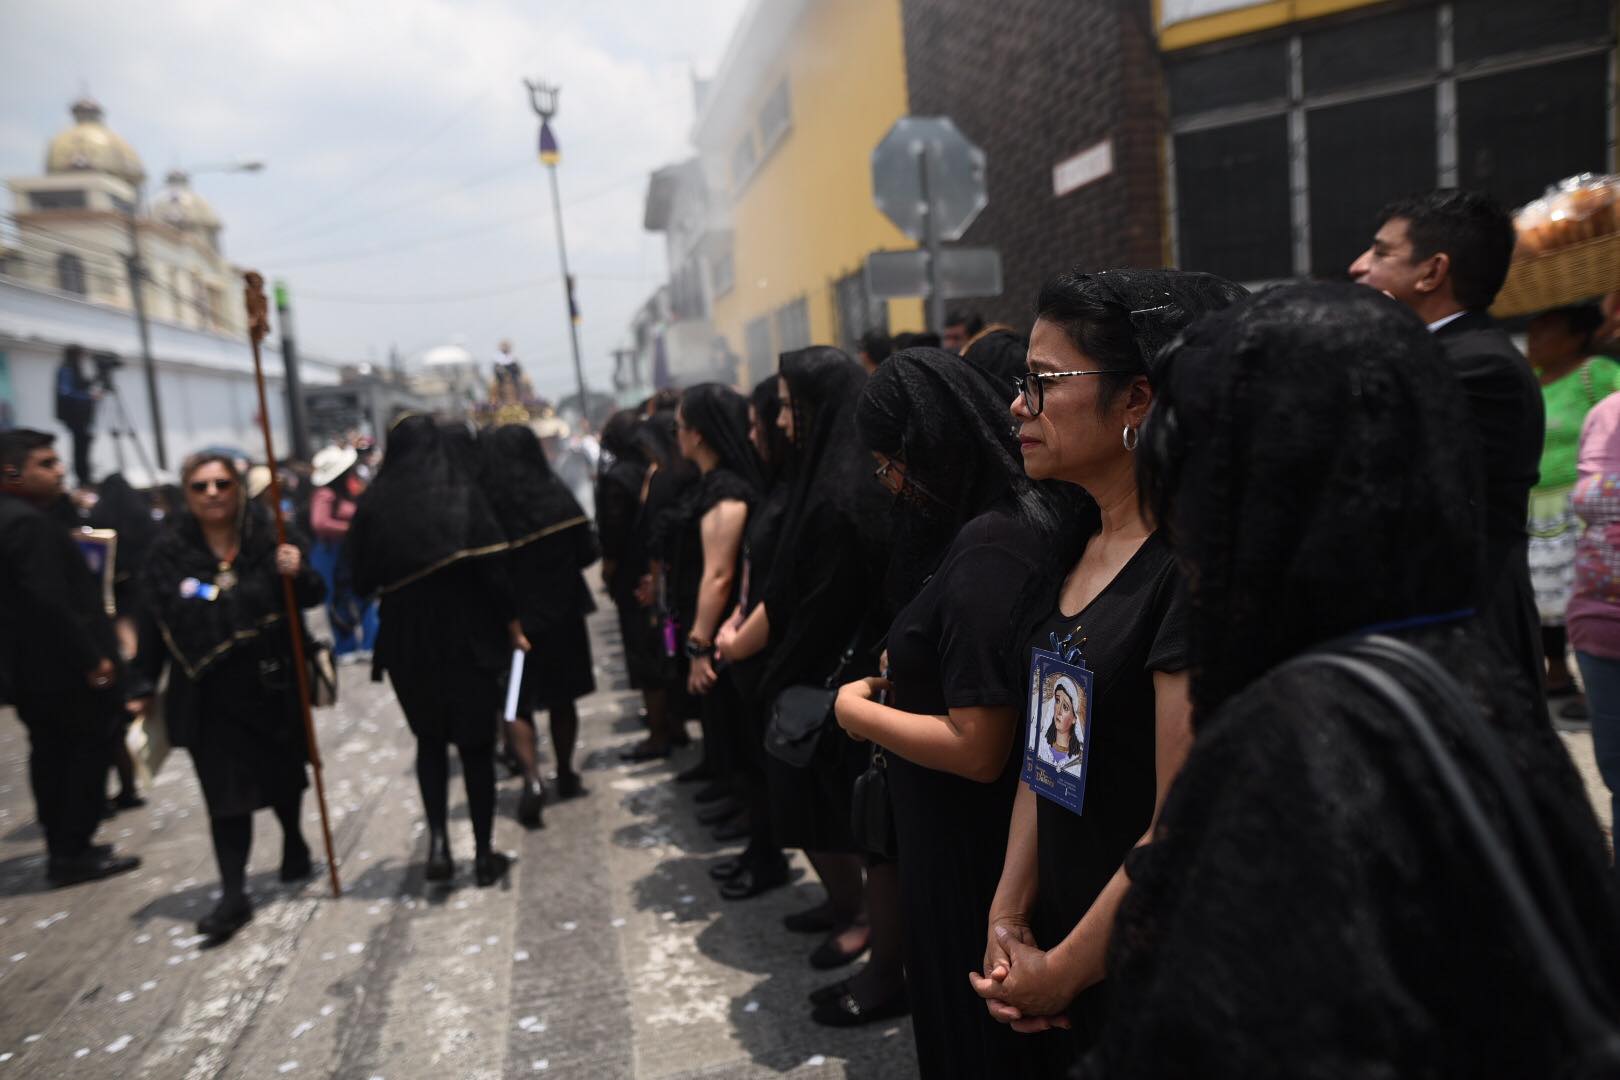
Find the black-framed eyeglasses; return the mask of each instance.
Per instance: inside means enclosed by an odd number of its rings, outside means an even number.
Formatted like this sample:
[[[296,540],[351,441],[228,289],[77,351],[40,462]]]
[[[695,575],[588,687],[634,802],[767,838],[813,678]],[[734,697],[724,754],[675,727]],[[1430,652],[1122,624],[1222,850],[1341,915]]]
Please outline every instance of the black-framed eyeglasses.
[[[1011,379],[1022,397],[1025,409],[1033,416],[1041,414],[1044,407],[1044,380],[1081,376],[1098,375],[1118,372],[1110,369],[1057,372],[1026,372]]]

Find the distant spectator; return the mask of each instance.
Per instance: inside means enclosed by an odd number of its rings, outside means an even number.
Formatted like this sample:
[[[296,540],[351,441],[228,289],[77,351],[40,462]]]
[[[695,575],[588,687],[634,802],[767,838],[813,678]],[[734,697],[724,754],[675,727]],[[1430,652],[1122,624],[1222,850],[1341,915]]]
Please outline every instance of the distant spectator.
[[[954,312],[947,315],[941,345],[945,350],[961,355],[971,339],[977,336],[984,328],[984,320],[979,314],[968,312]]]
[[[96,409],[101,393],[85,370],[83,349],[77,345],[68,345],[64,350],[62,361],[57,370],[56,389],[56,418],[72,433],[74,473],[80,487],[89,487],[94,483],[91,454]]]
[[[861,336],[857,358],[869,375],[875,373],[879,366],[892,354],[893,344],[888,334],[880,330],[871,330]]]

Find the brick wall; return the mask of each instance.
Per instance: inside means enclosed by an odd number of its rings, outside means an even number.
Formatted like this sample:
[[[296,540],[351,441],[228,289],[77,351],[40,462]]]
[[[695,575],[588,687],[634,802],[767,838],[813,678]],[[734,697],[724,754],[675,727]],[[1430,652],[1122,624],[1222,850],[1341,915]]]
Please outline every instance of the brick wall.
[[[961,242],[999,247],[1004,261],[1005,291],[1001,297],[952,304],[1027,329],[1041,280],[1066,267],[1162,266],[1161,161],[1164,111],[1161,72],[1148,0],[903,0],[903,21],[910,107],[913,115],[947,115],[987,153],[989,204]],[[1060,198],[1053,196],[1052,166],[1110,136],[1114,139],[1114,174]]]

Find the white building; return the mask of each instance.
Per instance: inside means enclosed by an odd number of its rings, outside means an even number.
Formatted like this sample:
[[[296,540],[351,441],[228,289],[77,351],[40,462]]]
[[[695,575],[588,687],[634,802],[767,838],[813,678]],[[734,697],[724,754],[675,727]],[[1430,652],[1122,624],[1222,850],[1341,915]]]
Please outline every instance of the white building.
[[[736,350],[718,338],[710,317],[715,294],[731,290],[731,241],[724,201],[714,196],[701,162],[695,158],[657,170],[651,175],[644,210],[644,229],[664,234],[670,281],[654,293],[632,321],[631,332],[644,366],[658,385],[685,386],[704,381],[734,382],[738,378]]]
[[[104,398],[99,408],[92,456],[97,476],[119,469],[139,484],[151,481],[135,442],[155,458],[153,422],[130,283],[128,258],[137,242],[145,272],[142,296],[148,319],[167,463],[170,476],[186,454],[211,444],[239,447],[259,458],[263,454],[250,348],[246,337],[240,271],[225,259],[221,246],[222,221],[179,171],[147,202],[143,200],[144,167],[135,151],[105,124],[99,104],[83,98],[72,105],[74,124],[48,141],[44,175],[9,180],[15,206],[9,228],[0,228],[0,423],[57,431],[65,451],[72,443],[55,418],[55,379],[64,348],[71,344],[115,356],[123,363],[112,379],[118,393]],[[280,454],[288,447],[279,349],[272,339],[264,344],[272,425]],[[336,367],[306,359],[301,374],[307,385],[336,382]]]

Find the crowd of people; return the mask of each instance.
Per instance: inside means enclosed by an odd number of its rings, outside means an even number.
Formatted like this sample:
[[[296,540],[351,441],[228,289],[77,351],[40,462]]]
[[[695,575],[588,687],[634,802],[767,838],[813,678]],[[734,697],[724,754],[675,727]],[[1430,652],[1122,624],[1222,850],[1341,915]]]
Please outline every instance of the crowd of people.
[[[178,504],[143,553],[138,645],[128,665],[68,535],[48,514],[63,472],[47,435],[0,433],[0,547],[28,571],[4,574],[9,692],[34,740],[34,784],[57,883],[114,874],[134,860],[90,845],[109,765],[62,748],[99,732],[168,670],[172,738],[190,749],[208,807],[224,897],[199,929],[223,939],[252,916],[242,880],[256,808],[272,807],[283,825],[283,878],[308,876],[314,864],[298,826],[305,769],[280,591],[289,577],[303,607],[344,591],[354,605],[334,614],[392,685],[417,744],[430,882],[456,875],[446,824],[451,743],[460,757],[480,887],[508,870],[492,841],[497,763],[504,754],[522,778],[521,821],[537,827],[545,798],[578,796],[576,700],[594,689],[585,569],[599,559],[646,729],[623,759],[654,764],[678,754],[696,818],[739,849],[708,867],[721,898],[740,904],[791,881],[789,852],[803,852],[826,897],[782,921],[829,980],[804,1003],[809,1021],[848,1028],[910,1014],[922,1076],[1614,1075],[1620,1067],[1620,924],[1613,857],[1552,721],[1576,681],[1563,656],[1573,646],[1605,782],[1620,790],[1620,418],[1611,311],[1559,311],[1532,330],[1530,363],[1487,315],[1515,246],[1512,219],[1479,194],[1448,189],[1390,204],[1348,283],[1287,285],[1258,293],[1197,270],[1062,271],[1040,289],[1031,332],[955,317],[942,338],[866,336],[856,357],[826,345],[789,351],[750,394],[713,382],[660,393],[603,426],[593,522],[551,468],[534,430],[401,419],[370,484],[350,451],[317,462],[313,547],[278,542],[232,457],[206,452],[185,462]],[[553,793],[541,778],[534,712],[547,711],[557,774]],[[37,618],[63,647],[17,627]]]

